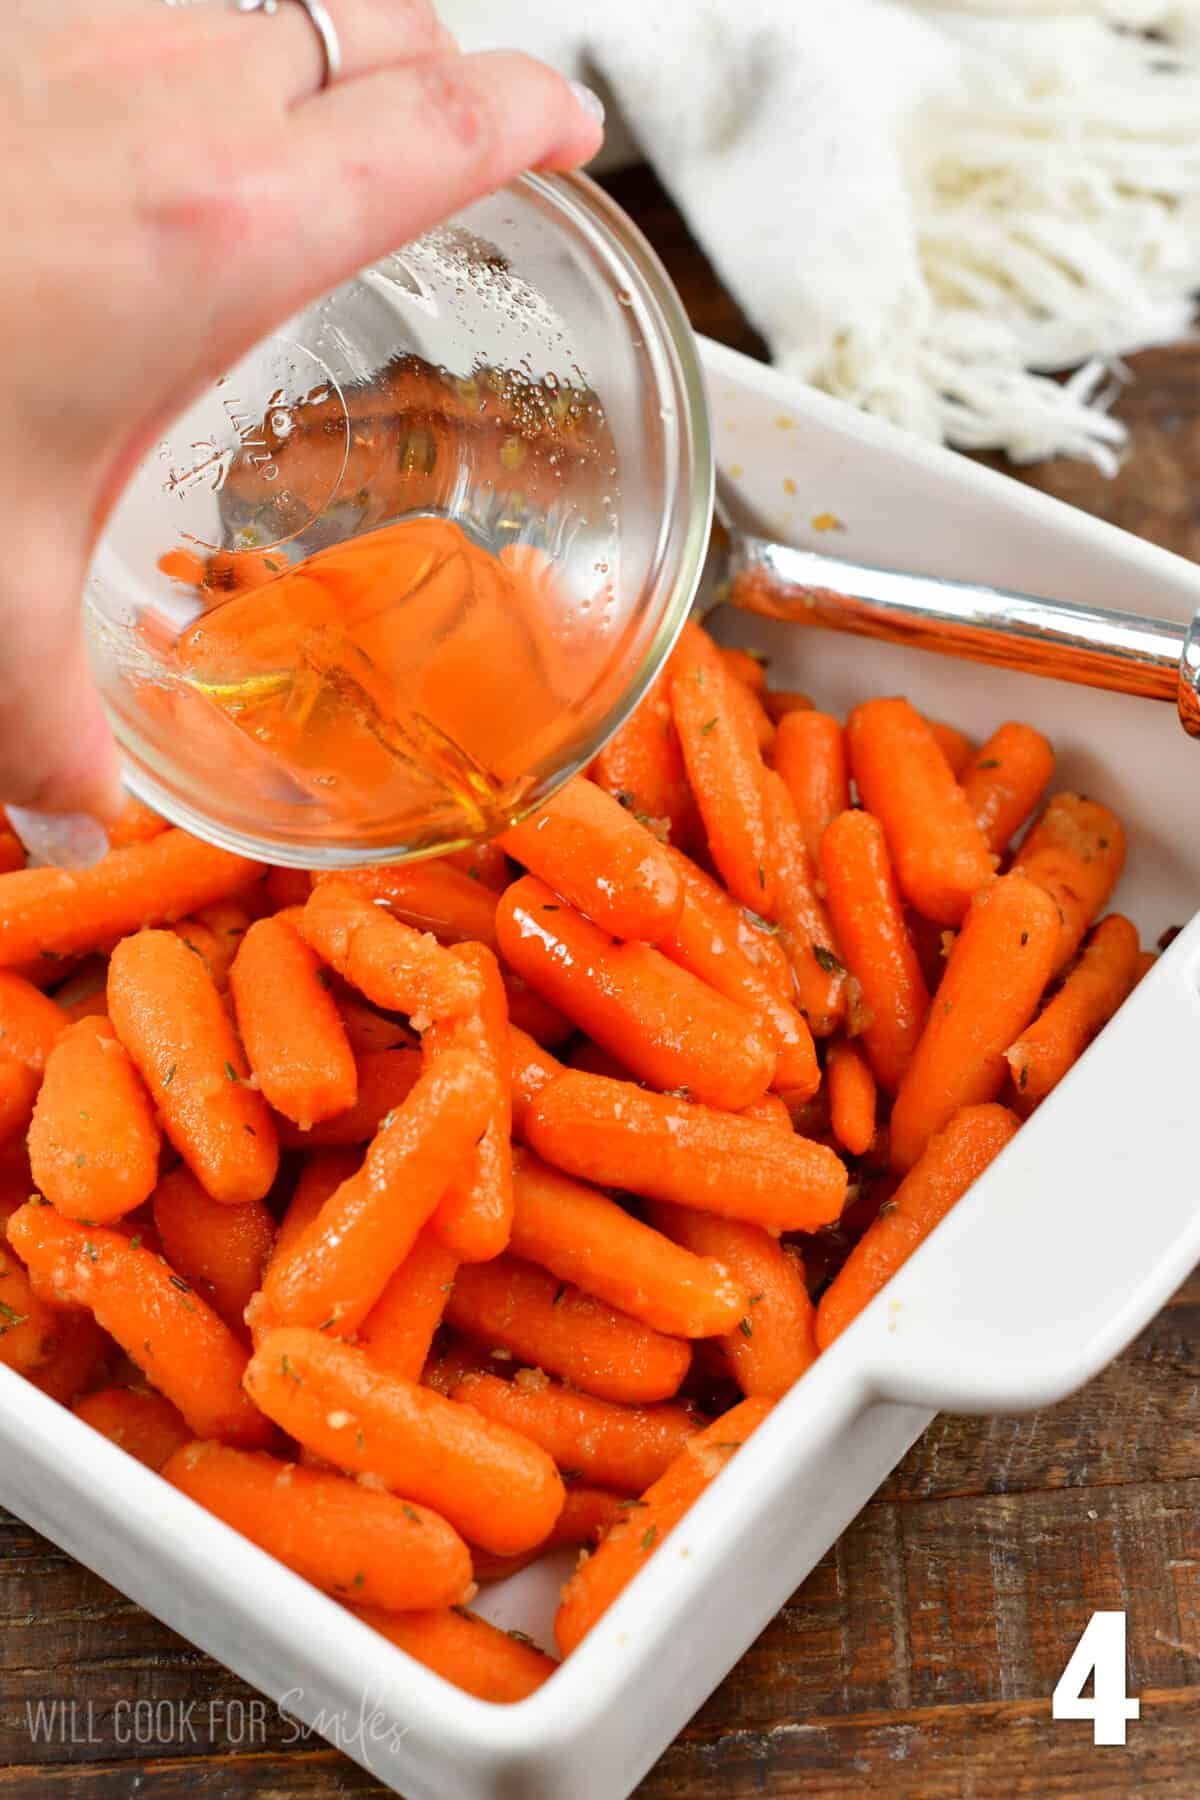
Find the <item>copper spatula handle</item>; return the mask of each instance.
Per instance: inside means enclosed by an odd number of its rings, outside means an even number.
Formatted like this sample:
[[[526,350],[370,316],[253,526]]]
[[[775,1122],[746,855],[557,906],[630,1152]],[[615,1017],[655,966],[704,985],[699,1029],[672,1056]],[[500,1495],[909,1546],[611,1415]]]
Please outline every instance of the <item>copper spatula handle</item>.
[[[1200,610],[1190,627],[1170,621],[1096,609],[966,582],[883,569],[780,544],[731,528],[723,599],[757,613],[1081,684],[1176,703],[1181,722],[1190,735],[1200,737]]]

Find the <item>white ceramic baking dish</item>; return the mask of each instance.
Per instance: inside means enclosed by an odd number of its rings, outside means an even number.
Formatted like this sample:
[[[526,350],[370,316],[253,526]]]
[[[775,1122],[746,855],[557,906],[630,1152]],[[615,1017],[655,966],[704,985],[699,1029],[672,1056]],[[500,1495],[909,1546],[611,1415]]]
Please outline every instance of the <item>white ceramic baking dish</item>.
[[[1045,1405],[1088,1379],[1140,1329],[1200,1257],[1192,1127],[1200,1094],[1200,922],[1185,931],[1080,1065],[922,1250],[778,1408],[565,1666],[529,1701],[505,1709],[468,1698],[416,1664],[7,1371],[0,1368],[0,1502],[336,1743],[411,1800],[617,1800],[626,1794],[861,1507],[939,1408],[1002,1412]],[[835,542],[856,557],[1189,620],[1200,600],[1200,571],[964,460],[916,442],[714,345],[705,346],[718,453],[748,502],[784,537],[827,547],[809,521],[832,512],[846,527]],[[1025,717],[1049,730],[1060,753],[1059,782],[1104,796],[1130,828],[1129,872],[1116,902],[1139,922],[1145,942],[1190,916],[1200,893],[1200,745],[1186,741],[1170,709],[910,652],[745,620],[738,635],[770,649],[779,684],[810,689],[835,711],[868,694],[906,690],[920,707],[983,735],[1007,716]],[[484,1593],[480,1610],[549,1644],[554,1593],[564,1571],[561,1556]]]

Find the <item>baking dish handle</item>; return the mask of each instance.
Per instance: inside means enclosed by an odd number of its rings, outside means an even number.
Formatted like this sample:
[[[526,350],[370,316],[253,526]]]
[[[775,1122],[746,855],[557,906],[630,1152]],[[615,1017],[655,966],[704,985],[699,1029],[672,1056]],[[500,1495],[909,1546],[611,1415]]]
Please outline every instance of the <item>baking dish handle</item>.
[[[1200,918],[1196,919],[1145,977],[1114,1021],[975,1186],[844,1336],[847,1352],[853,1342],[870,1387],[882,1397],[944,1410],[987,1413],[1029,1410],[1056,1401],[1091,1378],[1138,1333],[1200,1259],[1200,1181],[1197,1174],[1197,1125],[1200,1120]]]

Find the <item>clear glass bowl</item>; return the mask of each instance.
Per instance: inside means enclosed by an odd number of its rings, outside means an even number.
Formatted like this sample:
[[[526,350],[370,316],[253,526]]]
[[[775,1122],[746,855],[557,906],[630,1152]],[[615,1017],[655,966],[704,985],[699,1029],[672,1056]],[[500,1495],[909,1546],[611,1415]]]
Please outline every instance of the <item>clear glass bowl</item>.
[[[457,847],[529,812],[593,757],[654,680],[686,616],[700,575],[711,517],[712,460],[702,378],[691,330],[666,274],[632,222],[587,178],[529,176],[468,208],[447,225],[375,264],[299,315],[205,392],[142,463],[110,518],[90,571],[85,607],[92,655],[133,793],[177,823],[232,850],[291,866],[324,868],[398,859]],[[296,778],[271,750],[181,671],[176,642],[214,596],[178,578],[183,563],[216,552],[226,581],[251,566],[285,570],[319,551],[408,517],[448,517],[488,552],[533,556],[545,578],[535,654],[555,699],[552,713],[533,717],[508,669],[509,635],[481,644],[502,752],[483,773],[480,804],[416,778],[398,806],[392,789],[347,813],[343,795]]]

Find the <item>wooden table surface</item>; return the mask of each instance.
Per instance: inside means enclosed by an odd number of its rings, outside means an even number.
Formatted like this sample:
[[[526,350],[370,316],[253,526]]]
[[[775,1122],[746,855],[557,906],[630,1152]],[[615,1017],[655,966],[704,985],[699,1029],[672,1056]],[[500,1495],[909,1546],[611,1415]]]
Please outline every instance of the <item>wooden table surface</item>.
[[[1028,1418],[937,1421],[646,1779],[639,1800],[851,1799],[877,1786],[896,1800],[995,1800],[1200,1793],[1200,1279],[1195,1275],[1127,1353],[1080,1395]],[[307,1799],[384,1794],[377,1783],[320,1740],[298,1744],[271,1706],[257,1720],[252,1691],[13,1519],[0,1513],[0,1800],[170,1800]],[[1132,454],[1114,482],[1065,461],[1024,471],[1021,478],[1186,555],[1200,559],[1200,346],[1143,354],[1118,408],[1133,430]],[[1128,1610],[1129,1687],[1143,1708],[1124,1748],[1094,1749],[1090,1723],[1050,1721],[1050,1695],[1074,1643],[1094,1609]],[[609,183],[664,255],[699,329],[752,352],[760,347],[655,183],[641,170]],[[116,1699],[196,1703],[169,1743],[117,1744],[110,1711]],[[74,1742],[31,1740],[25,1703],[75,1699]]]

